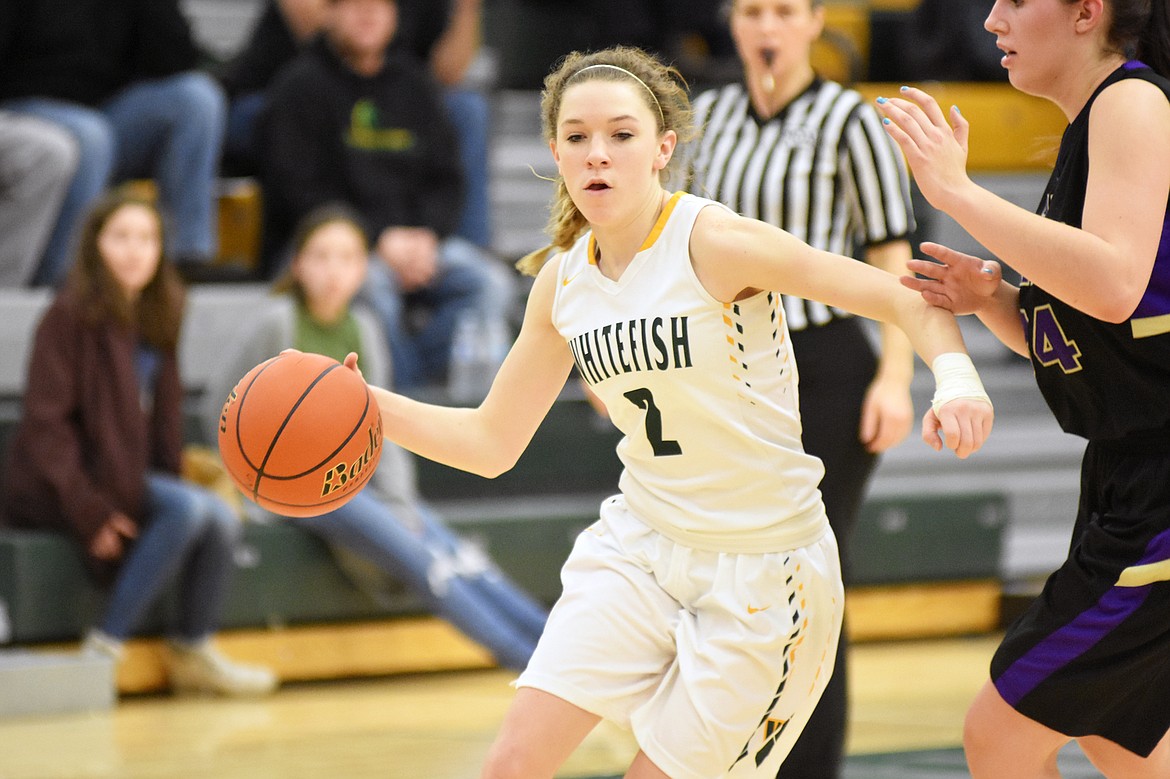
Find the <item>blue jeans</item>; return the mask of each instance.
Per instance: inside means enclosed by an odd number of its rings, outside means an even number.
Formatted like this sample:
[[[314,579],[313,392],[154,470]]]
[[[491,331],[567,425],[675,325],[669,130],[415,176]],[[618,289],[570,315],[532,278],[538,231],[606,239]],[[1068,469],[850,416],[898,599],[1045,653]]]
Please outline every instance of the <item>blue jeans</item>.
[[[97,108],[45,98],[27,98],[6,102],[3,107],[16,112],[30,114],[65,127],[80,145],[80,162],[67,193],[36,278],[38,284],[58,284],[73,261],[73,241],[91,203],[113,182],[142,176],[156,179],[161,207],[168,220],[168,252],[172,257],[210,259],[218,252],[218,228],[215,191],[226,118],[226,98],[220,86],[204,72],[188,72],[169,77],[132,83]]]
[[[241,522],[229,505],[211,492],[169,474],[153,473],[147,476],[146,519],[141,528],[139,537],[131,546],[115,582],[99,629],[114,639],[123,640],[131,636],[149,610],[173,583],[176,587],[178,600],[177,624],[173,626],[174,637],[184,642],[195,643],[210,636],[217,628],[234,566],[233,553],[241,534]]]
[[[371,257],[367,278],[360,296],[378,316],[384,328],[391,353],[394,385],[400,391],[406,392],[424,385],[441,382],[446,375],[456,323],[463,312],[474,312],[486,321],[506,322],[516,296],[516,278],[503,264],[474,245],[460,238],[449,238],[440,243],[437,275],[430,286],[407,295],[402,292],[396,276],[376,254]],[[411,314],[421,312],[422,325],[412,326]]]
[[[224,158],[236,164],[244,175],[259,175],[259,150],[258,127],[268,103],[266,92],[256,91],[241,94],[232,99],[228,104],[224,143]]]
[[[444,100],[448,116],[456,128],[460,147],[460,156],[466,184],[466,198],[457,235],[482,247],[491,247],[493,238],[491,219],[489,138],[490,134],[490,107],[486,96],[480,91],[455,87],[445,91]]]
[[[388,505],[369,492],[360,493],[340,508],[319,517],[290,520],[337,546],[368,560],[423,598],[431,609],[488,649],[502,666],[520,671],[526,666],[543,629],[548,614],[544,608],[505,576],[483,553],[454,534],[426,505],[417,505],[420,527],[412,531]]]

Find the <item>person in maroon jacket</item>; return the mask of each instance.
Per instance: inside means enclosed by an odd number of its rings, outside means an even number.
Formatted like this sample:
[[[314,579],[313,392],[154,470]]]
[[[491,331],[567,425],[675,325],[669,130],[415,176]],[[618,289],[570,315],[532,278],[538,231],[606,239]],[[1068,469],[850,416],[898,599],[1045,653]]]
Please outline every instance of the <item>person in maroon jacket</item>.
[[[154,204],[117,191],[102,198],[91,211],[81,233],[77,260],[65,285],[40,321],[31,353],[22,416],[6,462],[2,504],[6,521],[16,527],[60,529],[77,542],[94,576],[112,588],[99,626],[88,634],[82,650],[119,658],[123,642],[137,629],[150,607],[172,586],[178,591],[178,610],[166,661],[174,690],[256,695],[271,691],[277,682],[271,670],[232,663],[211,645],[233,568],[232,553],[241,527],[232,510],[219,496],[179,478],[182,440],[182,389],[176,360],[184,300],[184,288],[173,266],[163,260],[163,224]]]

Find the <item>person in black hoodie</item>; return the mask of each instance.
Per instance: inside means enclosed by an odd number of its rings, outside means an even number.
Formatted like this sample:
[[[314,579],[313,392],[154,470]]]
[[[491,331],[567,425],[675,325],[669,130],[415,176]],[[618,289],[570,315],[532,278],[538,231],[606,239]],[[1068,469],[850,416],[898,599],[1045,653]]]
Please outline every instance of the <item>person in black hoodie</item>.
[[[331,0],[324,32],[279,73],[271,88],[269,107],[261,123],[261,178],[265,203],[265,252],[268,263],[281,263],[293,224],[318,205],[333,201],[346,203],[361,215],[364,229],[374,238],[374,257],[363,295],[383,320],[391,348],[396,383],[408,391],[444,380],[457,321],[473,314],[485,330],[505,324],[517,287],[511,271],[469,242],[454,236],[460,215],[464,187],[456,134],[443,108],[440,89],[424,65],[410,55],[390,48],[397,28],[397,3],[393,0]]]
[[[80,161],[49,240],[39,274],[43,283],[60,283],[71,260],[70,242],[89,205],[114,181],[140,177],[154,177],[171,231],[169,250],[189,278],[204,277],[219,248],[214,193],[224,129],[226,102],[221,86],[198,68],[201,56],[176,0],[29,0],[0,3],[0,108],[36,117],[67,129],[80,146]]]
[[[221,169],[231,175],[256,175],[259,151],[258,124],[267,104],[267,90],[281,68],[293,60],[302,48],[319,33],[328,0],[265,0],[263,5],[242,47],[232,57],[212,69],[228,96],[227,124]]]

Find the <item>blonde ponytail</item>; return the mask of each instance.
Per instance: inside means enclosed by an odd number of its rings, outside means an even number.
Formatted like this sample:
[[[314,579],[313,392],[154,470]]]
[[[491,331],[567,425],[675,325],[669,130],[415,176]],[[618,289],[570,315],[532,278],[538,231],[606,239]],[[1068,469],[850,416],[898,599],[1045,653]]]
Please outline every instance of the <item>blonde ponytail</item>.
[[[567,251],[587,227],[587,221],[572,201],[563,178],[557,177],[556,182],[556,189],[550,211],[550,218],[545,232],[553,239],[550,244],[521,258],[514,266],[525,275],[535,276],[552,255],[559,251]]]

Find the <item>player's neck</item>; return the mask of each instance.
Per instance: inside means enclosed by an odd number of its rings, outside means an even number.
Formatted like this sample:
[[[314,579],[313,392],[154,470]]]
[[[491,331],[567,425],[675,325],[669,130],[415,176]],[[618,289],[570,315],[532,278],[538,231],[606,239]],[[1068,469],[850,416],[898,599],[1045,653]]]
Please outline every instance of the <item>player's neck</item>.
[[[660,187],[656,187],[628,219],[616,225],[592,225],[595,242],[595,256],[589,259],[596,262],[603,275],[615,280],[619,278],[644,244],[661,215],[670,195]]]
[[[1098,87],[1119,67],[1127,60],[1122,54],[1110,54],[1092,60],[1073,72],[1080,74],[1078,78],[1069,78],[1067,86],[1060,90],[1054,89],[1052,95],[1042,95],[1060,107],[1070,123],[1075,120]]]

